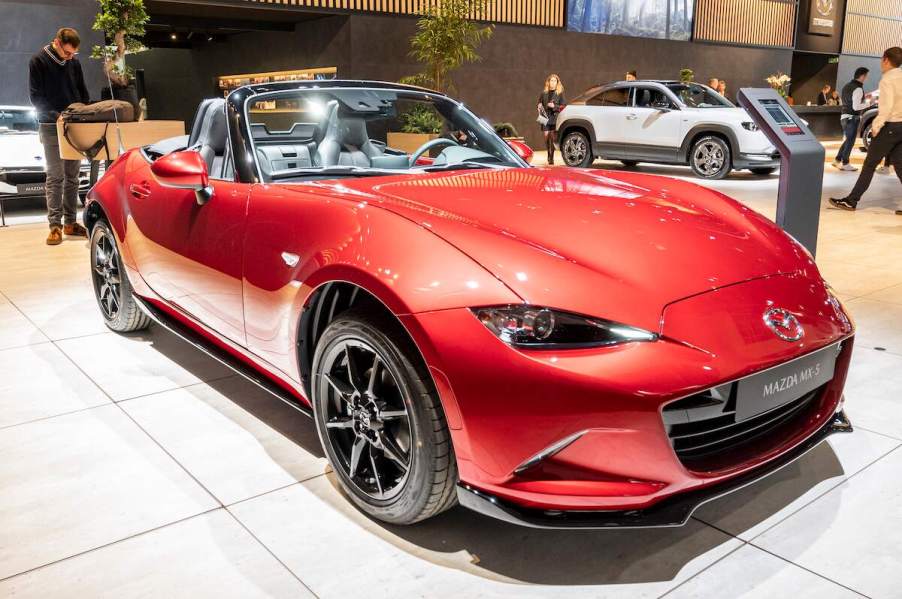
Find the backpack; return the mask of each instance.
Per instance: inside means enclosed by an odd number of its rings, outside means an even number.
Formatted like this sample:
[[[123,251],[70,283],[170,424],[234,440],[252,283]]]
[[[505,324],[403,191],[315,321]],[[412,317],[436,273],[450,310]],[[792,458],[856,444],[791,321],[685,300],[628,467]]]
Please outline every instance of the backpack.
[[[131,103],[120,100],[105,100],[89,104],[75,103],[69,105],[61,114],[61,119],[67,123],[106,122],[131,122],[135,120],[134,108]]]

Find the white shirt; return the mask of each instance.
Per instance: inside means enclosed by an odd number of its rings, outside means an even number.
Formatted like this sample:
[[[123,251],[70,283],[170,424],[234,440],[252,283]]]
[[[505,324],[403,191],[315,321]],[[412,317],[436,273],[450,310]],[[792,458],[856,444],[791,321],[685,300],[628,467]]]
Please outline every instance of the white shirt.
[[[893,123],[902,122],[902,69],[898,68],[894,68],[884,73],[879,84],[879,89],[880,95],[878,113],[874,120],[872,127],[872,131],[876,135],[885,123],[889,122]]]

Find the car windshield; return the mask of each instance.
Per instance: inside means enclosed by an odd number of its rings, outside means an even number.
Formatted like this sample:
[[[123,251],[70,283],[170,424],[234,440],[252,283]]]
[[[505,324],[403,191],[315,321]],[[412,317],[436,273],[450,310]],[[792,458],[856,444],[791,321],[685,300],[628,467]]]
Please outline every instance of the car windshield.
[[[38,130],[38,124],[34,110],[30,108],[18,108],[0,107],[0,134],[33,133]]]
[[[691,83],[674,83],[666,85],[686,106],[694,108],[711,108],[734,107],[732,103],[724,97],[710,88],[701,84]]]
[[[255,157],[264,181],[288,181],[324,177],[396,175],[458,169],[520,167],[527,166],[490,125],[459,104],[445,97],[428,92],[373,88],[313,88],[253,96],[248,100],[247,111]]]

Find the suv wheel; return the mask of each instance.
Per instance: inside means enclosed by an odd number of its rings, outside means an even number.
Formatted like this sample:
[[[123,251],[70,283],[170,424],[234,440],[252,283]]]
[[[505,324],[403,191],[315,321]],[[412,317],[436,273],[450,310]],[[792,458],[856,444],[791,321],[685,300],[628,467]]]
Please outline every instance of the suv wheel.
[[[564,161],[567,166],[584,168],[590,166],[593,160],[590,141],[585,133],[576,129],[566,134],[561,145],[561,151]]]
[[[689,163],[694,173],[699,177],[707,179],[722,179],[731,171],[731,158],[730,149],[726,141],[716,136],[708,135],[700,138],[693,144],[689,157]]]
[[[129,332],[147,328],[151,322],[148,316],[137,305],[126,273],[123,267],[114,234],[108,224],[101,219],[93,227],[90,240],[90,254],[93,284],[97,301],[107,327],[116,332]]]
[[[872,127],[872,120],[862,129],[861,140],[866,152],[868,150],[873,140]]]
[[[439,399],[427,372],[420,364],[417,351],[401,328],[387,318],[376,318],[361,312],[350,311],[331,322],[318,342],[313,361],[313,399],[316,425],[322,445],[342,487],[353,502],[366,513],[388,523],[409,524],[431,517],[454,505],[456,497],[457,468],[448,430]]]

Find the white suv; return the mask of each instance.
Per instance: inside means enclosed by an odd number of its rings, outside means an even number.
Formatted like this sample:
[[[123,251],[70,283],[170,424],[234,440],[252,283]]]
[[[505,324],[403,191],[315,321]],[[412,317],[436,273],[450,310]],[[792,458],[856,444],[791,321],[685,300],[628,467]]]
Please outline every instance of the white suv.
[[[772,173],[780,164],[779,153],[753,122],[744,109],[736,107],[709,87],[699,84],[674,81],[634,81],[613,83],[592,88],[567,105],[557,118],[558,143],[567,166],[587,167],[597,158],[619,160],[629,167],[641,162],[688,164],[698,177],[710,179],[722,179],[733,169],[749,169],[754,173],[764,175]]]

